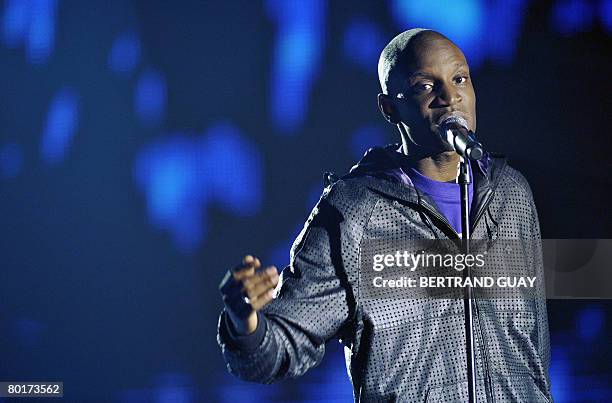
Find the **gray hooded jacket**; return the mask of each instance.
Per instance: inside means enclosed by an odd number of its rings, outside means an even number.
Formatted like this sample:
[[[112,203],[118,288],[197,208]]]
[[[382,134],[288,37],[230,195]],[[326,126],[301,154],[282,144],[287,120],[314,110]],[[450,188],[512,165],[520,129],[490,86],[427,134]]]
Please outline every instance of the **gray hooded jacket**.
[[[254,334],[241,337],[236,335],[224,312],[219,316],[218,341],[230,372],[245,380],[267,383],[301,375],[322,361],[327,340],[338,339],[344,344],[346,363],[353,387],[355,401],[374,402],[467,402],[467,381],[463,299],[404,299],[365,298],[360,278],[360,249],[365,242],[372,240],[415,239],[455,239],[459,237],[428,197],[389,173],[411,162],[408,157],[395,151],[397,146],[371,149],[349,174],[339,180],[328,174],[328,184],[292,248],[290,264],[283,270],[275,299],[259,312],[259,325]],[[545,298],[523,299],[508,300],[477,300],[474,325],[478,402],[552,402],[549,375],[550,349]],[[472,238],[493,242],[497,239],[528,239],[519,253],[534,275],[543,276],[538,218],[530,189],[524,177],[499,156],[487,155],[473,168],[474,194],[471,210]]]

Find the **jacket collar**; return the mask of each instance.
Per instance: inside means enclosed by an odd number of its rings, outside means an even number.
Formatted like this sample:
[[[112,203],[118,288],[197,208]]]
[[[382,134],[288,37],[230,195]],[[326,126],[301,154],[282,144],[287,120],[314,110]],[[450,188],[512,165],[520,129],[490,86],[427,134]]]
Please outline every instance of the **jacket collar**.
[[[365,185],[372,190],[407,202],[420,204],[421,195],[419,195],[407,175],[401,175],[402,167],[414,165],[415,161],[411,157],[397,151],[401,144],[392,144],[385,147],[377,147],[369,149],[364,156],[350,171],[343,179],[359,177],[364,177]],[[488,192],[494,190],[506,163],[506,158],[500,154],[486,153],[483,158],[473,165],[473,169],[474,195],[472,210],[476,211],[478,206],[483,200]]]

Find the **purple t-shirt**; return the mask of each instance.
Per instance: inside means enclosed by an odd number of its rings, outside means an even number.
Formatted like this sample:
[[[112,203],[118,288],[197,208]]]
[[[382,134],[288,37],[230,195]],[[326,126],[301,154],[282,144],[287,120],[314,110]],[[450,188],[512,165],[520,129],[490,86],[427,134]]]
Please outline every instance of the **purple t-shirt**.
[[[462,234],[461,217],[460,188],[459,184],[452,182],[441,182],[433,180],[423,175],[413,167],[402,170],[408,175],[414,186],[422,192],[428,195],[434,202],[439,212],[443,214],[458,234]],[[468,205],[471,206],[473,193],[473,179],[468,186]],[[474,178],[471,173],[471,165],[470,168],[470,177]]]

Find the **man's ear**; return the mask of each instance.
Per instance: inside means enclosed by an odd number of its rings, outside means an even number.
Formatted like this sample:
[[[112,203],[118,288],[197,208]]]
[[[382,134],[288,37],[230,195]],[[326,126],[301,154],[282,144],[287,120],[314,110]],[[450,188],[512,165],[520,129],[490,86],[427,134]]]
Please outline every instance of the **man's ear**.
[[[400,123],[401,119],[399,118],[399,114],[393,100],[390,96],[385,94],[379,93],[377,97],[378,105],[379,109],[386,120],[392,124],[396,124]]]

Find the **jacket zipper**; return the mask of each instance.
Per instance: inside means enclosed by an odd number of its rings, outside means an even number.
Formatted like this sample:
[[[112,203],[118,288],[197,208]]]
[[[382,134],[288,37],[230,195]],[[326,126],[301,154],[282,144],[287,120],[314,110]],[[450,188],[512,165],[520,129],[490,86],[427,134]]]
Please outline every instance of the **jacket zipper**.
[[[478,330],[481,342],[479,347],[480,347],[481,356],[483,357],[483,370],[486,381],[488,387],[485,387],[485,395],[487,400],[493,402],[492,391],[492,382],[489,369],[488,358],[486,352],[484,335],[480,318],[480,310],[477,301],[474,299],[474,304],[476,308],[475,312],[478,324]],[[494,189],[489,189],[485,195],[484,200],[477,213],[471,227],[470,235],[472,234],[487,208],[491,202]],[[459,235],[450,224],[448,220],[425,202],[420,204],[424,209],[439,220],[459,239],[460,239]]]
[[[457,239],[460,239],[460,236],[458,234],[450,224],[446,218],[438,212],[426,202],[422,201],[420,205],[422,207],[429,213],[436,218],[445,225],[448,230],[454,234]]]
[[[450,224],[446,218],[440,214],[434,209],[426,202],[422,202],[420,205],[422,207],[429,213],[436,218],[445,225],[447,229],[455,235],[457,239],[461,238],[459,235]],[[485,195],[483,203],[480,207],[476,215],[473,223],[471,227],[471,234],[472,234],[487,208],[490,203],[491,203],[492,199],[493,190],[488,190]]]
[[[480,309],[476,300],[475,299],[474,303],[476,310],[476,315],[478,319],[478,328],[480,335],[481,343],[484,347],[484,352],[482,349],[481,352],[483,357],[485,372],[486,382],[488,387],[489,388],[485,387],[485,395],[488,402],[490,396],[491,402],[494,402],[492,389],[493,390],[492,380],[490,374],[488,359],[488,357],[485,352],[488,350],[487,344],[485,340],[481,322],[480,317]]]
[[[492,393],[493,387],[489,368],[488,357],[486,353],[488,350],[487,344],[485,339],[480,316],[480,309],[477,300],[474,300],[474,305],[476,309],[476,314],[481,343],[481,352],[483,359],[484,371],[487,387],[485,387],[485,392],[486,400],[489,401],[494,402]],[[485,195],[483,203],[475,216],[473,225],[472,226],[472,232],[476,230],[477,225],[491,202],[493,198],[492,196],[495,190],[489,189]]]
[[[488,401],[494,402],[493,393],[493,388],[491,376],[489,368],[488,357],[486,353],[488,349],[486,345],[487,344],[485,339],[480,318],[480,310],[477,299],[475,300],[476,314],[478,321],[478,330],[480,334],[481,344],[484,348],[481,352],[484,363],[486,381],[488,388],[485,388],[485,395]],[[483,202],[476,214],[474,220],[472,227],[472,232],[476,229],[477,225],[491,202],[493,198],[492,196],[498,184],[498,181],[492,188],[488,190],[484,197]]]

